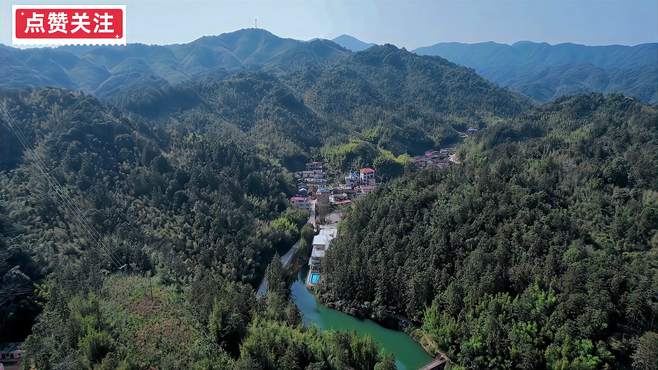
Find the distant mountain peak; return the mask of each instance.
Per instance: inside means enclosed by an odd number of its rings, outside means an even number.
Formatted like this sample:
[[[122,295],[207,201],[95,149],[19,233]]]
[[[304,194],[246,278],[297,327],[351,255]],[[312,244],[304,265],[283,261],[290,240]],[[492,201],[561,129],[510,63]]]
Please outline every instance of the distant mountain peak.
[[[521,46],[536,45],[551,46],[549,43],[545,42],[537,42],[526,40],[522,40],[515,42],[510,46]]]
[[[264,29],[252,28],[246,28],[230,32],[223,33],[216,35],[209,35],[203,36],[193,41],[192,40],[192,44],[202,44],[213,43],[219,40],[226,41],[244,39],[252,39],[275,40],[285,40],[285,39],[275,35],[272,33]]]
[[[342,34],[332,40],[332,41],[349,50],[356,52],[365,50],[377,44],[372,43],[368,43],[360,40],[352,36],[346,34]]]

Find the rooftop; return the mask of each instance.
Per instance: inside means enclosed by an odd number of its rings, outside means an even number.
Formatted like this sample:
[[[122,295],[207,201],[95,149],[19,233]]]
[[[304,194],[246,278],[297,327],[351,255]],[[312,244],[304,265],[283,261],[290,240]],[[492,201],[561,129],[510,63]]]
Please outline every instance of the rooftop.
[[[318,249],[314,248],[312,251],[312,255],[310,255],[314,258],[324,258],[325,256],[326,251],[322,249]]]
[[[0,343],[0,352],[7,352],[20,351],[22,343],[18,342],[11,342],[9,343]]]
[[[371,168],[362,168],[361,170],[360,168],[360,173],[364,174],[368,174],[375,173],[375,170]]]
[[[327,235],[322,233],[315,236],[314,236],[312,244],[315,245],[324,245],[324,246],[328,245],[331,240],[331,238]]]
[[[320,230],[319,235],[325,235],[332,239],[336,237],[337,233],[337,229],[335,228],[326,228]]]

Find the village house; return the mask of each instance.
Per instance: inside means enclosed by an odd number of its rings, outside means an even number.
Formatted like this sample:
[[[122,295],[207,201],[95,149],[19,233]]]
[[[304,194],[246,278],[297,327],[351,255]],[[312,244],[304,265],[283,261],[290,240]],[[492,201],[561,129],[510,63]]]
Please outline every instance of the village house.
[[[337,229],[335,228],[320,229],[320,233],[313,238],[311,256],[309,259],[309,273],[307,277],[307,285],[312,286],[317,285],[320,279],[320,274],[321,262],[324,257],[329,247],[331,242],[337,235]]]
[[[374,185],[375,179],[375,170],[371,168],[363,168],[361,169],[360,170],[360,180],[362,184],[373,185]]]
[[[309,170],[323,170],[323,162],[316,161],[314,162],[310,162],[306,163],[306,169]]]
[[[450,155],[454,150],[454,148],[444,148],[437,151],[435,150],[430,150],[425,152],[424,155],[420,156],[413,157],[413,162],[415,166],[422,169],[430,167],[442,169],[448,167],[450,161],[449,159]]]
[[[19,363],[23,355],[23,351],[20,343],[8,343],[1,346],[0,349],[0,363],[7,365],[14,365]]]
[[[373,185],[363,185],[361,186],[360,187],[360,194],[362,195],[366,195],[370,193],[376,189],[377,188]]]
[[[310,205],[309,198],[306,196],[297,195],[290,198],[290,203],[291,203],[293,207],[301,209],[310,209]]]
[[[346,205],[351,203],[351,201],[347,193],[335,193],[329,196],[329,202],[334,205]]]
[[[331,240],[326,234],[319,234],[314,236],[312,244],[312,252],[311,257],[309,260],[309,266],[312,268],[319,268],[321,260],[321,258],[324,258],[326,250],[328,247]]]
[[[346,176],[345,177],[345,183],[346,187],[352,188],[358,185],[360,179],[358,174],[355,172],[351,172]]]
[[[307,170],[305,171],[299,171],[294,174],[298,178],[304,179],[316,177],[323,177],[325,173],[321,170]]]
[[[327,180],[322,177],[310,177],[305,179],[305,182],[310,185],[325,185],[327,182]]]
[[[329,197],[332,191],[324,187],[319,187],[315,194],[317,201],[317,214],[321,219],[329,213]]]
[[[341,186],[334,188],[332,191],[333,194],[339,194],[344,193],[348,195],[349,196],[353,195],[356,192],[355,188],[351,187],[344,186]]]
[[[419,157],[414,157],[413,160],[414,165],[419,168],[424,168],[428,166],[429,162],[427,158],[422,156],[417,156]]]

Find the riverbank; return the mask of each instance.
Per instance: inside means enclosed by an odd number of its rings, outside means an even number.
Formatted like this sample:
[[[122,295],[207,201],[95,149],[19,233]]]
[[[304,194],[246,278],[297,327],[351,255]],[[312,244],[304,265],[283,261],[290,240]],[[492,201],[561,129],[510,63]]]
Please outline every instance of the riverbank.
[[[304,325],[314,325],[323,330],[354,331],[359,335],[368,335],[381,346],[382,350],[394,356],[397,368],[401,370],[416,370],[432,361],[432,357],[426,352],[421,345],[404,332],[390,329],[380,325],[372,320],[358,318],[320,304],[314,294],[305,285],[306,269],[302,269],[297,273],[297,278],[291,286],[291,292],[293,300],[301,313]]]
[[[415,327],[414,323],[407,319],[399,316],[394,315],[391,311],[377,309],[371,306],[368,302],[364,303],[358,303],[341,300],[334,301],[325,299],[320,292],[319,297],[319,302],[321,302],[326,306],[331,308],[361,319],[367,319],[372,320],[385,327],[394,330],[401,330],[406,331],[411,328]]]
[[[405,321],[398,318],[391,318],[384,326],[373,320],[357,315],[352,315],[322,304],[318,300],[307,284],[307,277],[309,270],[308,260],[313,248],[313,242],[306,251],[299,247],[298,243],[286,253],[286,258],[281,259],[290,271],[297,271],[296,275],[291,286],[291,297],[301,314],[304,325],[313,325],[322,330],[353,331],[360,336],[370,336],[387,353],[391,354],[395,359],[397,370],[416,370],[430,363],[433,359],[418,342],[407,333],[399,330]],[[319,227],[336,229],[342,215],[340,211],[330,212],[324,219],[325,224]],[[309,223],[315,225],[315,212],[312,212]],[[267,290],[266,281],[259,291],[261,295]]]

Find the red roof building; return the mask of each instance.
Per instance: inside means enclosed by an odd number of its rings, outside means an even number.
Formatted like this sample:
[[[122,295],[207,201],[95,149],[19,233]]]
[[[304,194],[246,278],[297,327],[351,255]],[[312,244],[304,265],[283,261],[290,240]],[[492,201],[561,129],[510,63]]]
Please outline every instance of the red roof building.
[[[374,184],[375,178],[375,170],[371,168],[364,168],[360,169],[360,180],[362,184]]]
[[[293,206],[297,208],[305,209],[309,209],[310,207],[310,203],[308,199],[308,197],[300,196],[294,196],[290,198],[290,201]]]

